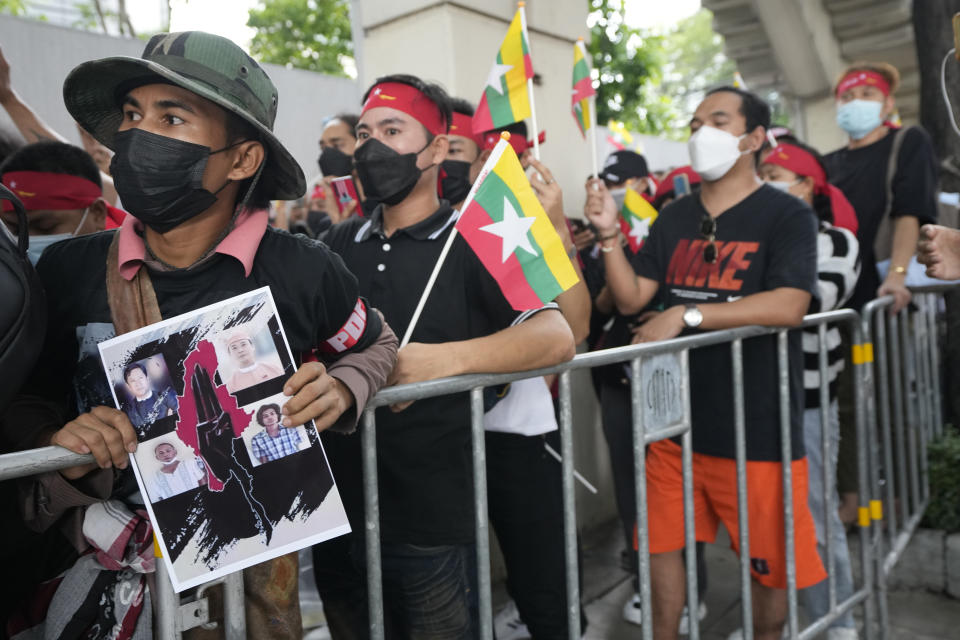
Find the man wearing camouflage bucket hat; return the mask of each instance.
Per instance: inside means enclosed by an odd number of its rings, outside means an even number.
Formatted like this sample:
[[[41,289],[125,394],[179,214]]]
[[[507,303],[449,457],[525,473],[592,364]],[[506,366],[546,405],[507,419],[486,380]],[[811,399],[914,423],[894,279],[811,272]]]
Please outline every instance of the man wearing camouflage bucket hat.
[[[233,42],[201,31],[156,35],[148,43],[141,58],[115,57],[82,63],[67,76],[64,86],[65,106],[82,127],[116,153],[110,166],[123,204],[130,214],[120,229],[57,243],[47,249],[37,267],[49,297],[50,325],[40,366],[4,424],[39,425],[30,435],[3,433],[3,438],[21,449],[50,443],[95,456],[96,463],[37,476],[27,499],[47,498],[42,514],[26,517],[38,531],[83,515],[83,506],[111,498],[127,501],[135,491],[126,456],[136,448],[136,434],[125,414],[112,408],[110,388],[100,366],[90,366],[98,341],[269,285],[299,369],[284,384],[283,426],[292,428],[314,419],[318,429],[353,431],[364,404],[384,383],[396,360],[397,339],[380,314],[359,297],[357,280],[324,244],[267,227],[269,199],[295,199],[306,191],[302,170],[272,132],[278,104],[277,90],[263,69]],[[301,638],[295,553],[252,568],[245,572],[249,637]],[[84,626],[81,593],[75,610],[48,610],[47,620],[65,619],[78,629]],[[149,637],[149,593],[135,630],[121,637]],[[73,544],[82,552],[89,544],[74,534]],[[88,627],[112,628],[94,617]],[[122,608],[99,607],[100,613]]]

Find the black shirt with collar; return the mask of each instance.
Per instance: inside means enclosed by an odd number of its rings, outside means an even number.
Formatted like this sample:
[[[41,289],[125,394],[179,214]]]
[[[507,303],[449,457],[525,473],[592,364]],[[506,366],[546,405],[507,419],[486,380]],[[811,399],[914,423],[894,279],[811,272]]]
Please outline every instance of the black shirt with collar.
[[[377,412],[377,445],[380,498],[381,533],[383,541],[435,545],[470,543],[474,538],[469,396],[465,393],[417,401],[399,414],[382,407]],[[437,211],[417,224],[396,231],[388,238],[383,231],[382,206],[366,218],[353,218],[333,227],[324,239],[358,278],[361,293],[382,312],[399,337],[404,335],[425,286],[458,215],[444,200]],[[531,312],[518,312],[509,305],[495,281],[460,235],[454,240],[412,336],[411,342],[442,343],[472,339],[495,333],[526,317]],[[363,528],[363,506],[359,435],[323,434],[334,473],[355,531]]]

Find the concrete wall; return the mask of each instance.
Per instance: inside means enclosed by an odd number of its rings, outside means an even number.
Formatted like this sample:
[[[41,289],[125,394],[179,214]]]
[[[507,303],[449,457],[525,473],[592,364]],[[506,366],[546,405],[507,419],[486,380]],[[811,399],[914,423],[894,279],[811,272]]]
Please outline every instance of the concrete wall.
[[[56,131],[74,142],[79,143],[79,137],[74,123],[63,105],[62,90],[63,80],[71,69],[83,61],[117,55],[140,57],[145,43],[136,39],[114,37],[6,16],[0,16],[0,42],[5,56],[10,63],[13,84],[23,99]],[[301,165],[308,179],[319,173],[316,162],[322,118],[342,110],[356,110],[359,100],[359,90],[356,81],[272,65],[263,65],[279,90],[279,106],[275,132]],[[6,113],[0,110],[0,127],[15,130]]]

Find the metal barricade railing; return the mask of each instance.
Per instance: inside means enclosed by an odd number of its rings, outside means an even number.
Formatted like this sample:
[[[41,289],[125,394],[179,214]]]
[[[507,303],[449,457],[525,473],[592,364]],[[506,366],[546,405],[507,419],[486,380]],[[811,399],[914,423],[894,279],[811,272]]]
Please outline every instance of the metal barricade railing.
[[[485,387],[551,374],[559,374],[559,426],[562,449],[562,475],[568,628],[571,639],[581,635],[573,459],[571,371],[629,362],[637,496],[639,581],[642,610],[648,621],[641,627],[642,638],[652,639],[652,603],[647,518],[645,452],[647,445],[666,438],[681,437],[689,638],[699,640],[699,624],[694,520],[689,352],[699,348],[728,344],[731,351],[731,387],[734,409],[743,638],[753,639],[747,492],[743,341],[756,337],[776,336],[782,460],[792,460],[787,330],[752,326],[581,354],[567,363],[545,369],[504,374],[469,375],[383,389],[365,408],[361,428],[365,509],[366,566],[371,639],[384,638],[375,411],[378,407],[455,393],[470,392],[480,637],[493,638],[482,393]],[[892,342],[889,372],[885,337],[888,326],[878,312],[890,305],[886,298],[870,303],[862,316],[848,309],[807,316],[803,326],[818,329],[823,461],[831,460],[831,443],[826,426],[829,389],[826,324],[847,324],[853,339],[859,491],[861,576],[859,588],[843,602],[837,601],[832,552],[831,519],[825,518],[830,612],[801,630],[799,624],[793,534],[794,511],[791,464],[782,465],[788,590],[788,637],[804,640],[814,637],[854,607],[864,606],[864,636],[869,640],[886,629],[885,580],[917,524],[929,490],[919,482],[926,470],[916,456],[897,456],[901,500],[911,499],[910,521],[900,528],[892,517],[887,522],[890,551],[881,558],[881,476],[889,505],[893,504],[891,414],[894,440],[913,442],[911,452],[925,451],[929,438],[941,430],[935,308],[925,292],[918,295],[921,310],[912,316],[889,317],[890,334],[903,338]],[[180,605],[159,562],[157,581],[157,637],[166,640],[178,639],[182,631],[207,622],[204,604]],[[69,453],[58,447],[48,447],[0,456],[0,480],[64,468],[91,461],[93,456]],[[245,638],[242,573],[234,573],[224,579],[224,627],[228,640]],[[885,475],[879,472],[873,374],[873,320],[876,324],[879,383],[894,390],[889,402],[879,402]],[[645,373],[659,395],[669,397],[676,405],[650,412],[644,389]],[[909,349],[926,354],[915,373],[902,378],[897,359]],[[912,380],[923,381],[922,398],[904,393]],[[917,414],[925,420],[919,434],[903,428]],[[825,461],[823,488],[829,490],[829,464]],[[905,473],[906,461],[912,460],[908,479]],[[826,509],[836,504],[825,497]],[[900,410],[907,406],[906,423]],[[911,333],[904,328],[912,318]]]
[[[889,577],[919,525],[930,497],[927,451],[928,444],[943,435],[944,429],[938,322],[938,310],[942,294],[956,285],[939,285],[913,288],[912,304],[895,315],[888,313],[894,298],[888,296],[874,300],[863,307],[861,321],[865,349],[862,356],[867,377],[865,388],[868,395],[867,416],[873,436],[870,441],[872,498],[868,513],[861,513],[861,518],[877,522],[874,543],[879,621],[882,630],[881,637],[886,639],[889,620],[886,595]]]

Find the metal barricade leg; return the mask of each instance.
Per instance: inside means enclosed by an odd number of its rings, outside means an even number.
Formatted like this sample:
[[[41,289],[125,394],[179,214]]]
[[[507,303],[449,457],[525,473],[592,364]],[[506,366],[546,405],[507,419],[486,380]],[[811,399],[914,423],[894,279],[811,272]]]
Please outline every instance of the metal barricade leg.
[[[574,475],[574,454],[572,424],[572,409],[570,371],[559,374],[560,435],[562,450],[562,480],[564,519],[564,546],[565,554],[568,637],[572,640],[577,640],[580,636],[580,602],[577,548],[577,532]]]
[[[927,359],[927,329],[924,313],[925,304],[923,296],[919,296],[917,302],[919,309],[913,313],[914,358],[916,377],[916,391],[918,410],[918,421],[916,428],[918,443],[919,470],[920,476],[920,499],[926,502],[929,491],[928,483],[927,450],[928,431],[930,427],[930,386],[928,378]]]
[[[780,330],[777,335],[779,398],[781,446],[785,539],[787,570],[788,623],[789,637],[795,640],[799,633],[799,624],[797,598],[794,517],[792,461],[788,343],[788,334],[786,330]]]
[[[900,312],[901,347],[904,378],[904,398],[906,410],[906,431],[911,503],[908,510],[904,505],[905,513],[914,515],[920,504],[920,482],[917,455],[917,440],[916,436],[917,422],[917,416],[916,405],[914,356],[910,339],[910,324],[906,308]]]
[[[927,319],[929,324],[931,339],[929,352],[932,372],[932,385],[934,413],[934,435],[938,438],[943,435],[943,409],[942,380],[939,357],[939,335],[937,318],[939,302],[942,298],[937,294],[930,293],[929,297],[928,314]]]
[[[245,640],[247,636],[246,631],[243,572],[239,571],[225,576],[223,584],[224,604],[224,622],[225,640]]]
[[[365,508],[365,538],[368,609],[370,636],[372,640],[383,640],[385,634],[380,541],[379,499],[377,474],[376,423],[374,409],[368,409],[364,412],[361,436],[363,463],[363,477]]]
[[[823,517],[828,585],[828,596],[829,608],[832,613],[837,608],[837,594],[835,570],[834,521],[832,514],[837,508],[835,497],[836,493],[834,480],[836,469],[833,463],[830,426],[829,372],[827,342],[827,324],[821,324],[818,328],[818,356],[820,420],[821,454],[822,465]]]
[[[869,403],[875,401],[875,390],[872,384],[871,374],[866,362],[861,360],[854,363],[854,374],[855,422],[857,438],[857,456],[859,505],[865,505],[869,503],[871,493],[870,486],[870,466],[869,441],[873,436],[873,429],[868,425],[866,417],[866,408]],[[868,511],[866,522],[863,518],[862,506],[859,531],[860,539],[861,573],[864,586],[872,595],[864,600],[863,616],[864,620],[864,635],[867,640],[872,640],[877,637],[876,613],[879,609],[882,615],[886,606],[885,592],[877,592],[877,585],[884,585],[883,580],[875,581],[874,572],[878,562],[875,544],[877,539],[871,535],[871,522]],[[872,333],[870,329],[870,319],[868,315],[852,325],[853,345],[872,344]],[[879,632],[884,639],[888,625],[882,622],[879,626]]]
[[[750,567],[750,545],[748,499],[748,487],[746,471],[746,447],[742,339],[736,339],[731,344],[734,418],[735,434],[735,446],[737,481],[738,531],[740,550],[740,574],[742,627],[744,640],[753,640],[754,631],[753,627],[752,582]]]
[[[880,431],[883,457],[883,476],[882,481],[884,485],[887,508],[885,514],[889,539],[894,540],[897,534],[898,526],[898,515],[895,507],[895,477],[892,445],[893,439],[891,429],[891,405],[889,395],[886,391],[890,389],[890,379],[888,367],[887,348],[887,334],[886,330],[888,314],[881,313],[877,318],[874,348],[876,359],[877,392],[876,397],[880,415],[880,422],[878,426]]]
[[[471,390],[471,426],[473,461],[474,501],[476,536],[477,577],[478,585],[480,639],[485,640],[493,640],[492,592],[491,587],[486,471],[485,436],[483,421],[484,411],[482,386]]]
[[[156,619],[154,627],[154,640],[180,640],[181,634],[177,628],[179,597],[174,591],[165,565],[161,557],[156,557],[155,580],[156,592],[152,595],[156,605]]]
[[[903,362],[900,350],[900,340],[899,317],[891,314],[888,318],[889,329],[888,340],[890,351],[890,387],[894,417],[893,423],[896,449],[896,466],[888,471],[891,483],[895,475],[898,492],[900,521],[905,523],[908,518],[909,510],[909,478],[907,468],[906,430],[904,422],[904,404],[902,375],[903,367]],[[888,510],[896,510],[896,503],[888,504]],[[890,539],[892,545],[895,537]]]
[[[653,626],[648,524],[646,481],[646,435],[642,389],[642,357],[631,360],[631,410],[635,472],[638,554],[638,574],[643,622],[641,632],[643,640],[653,640]]]

